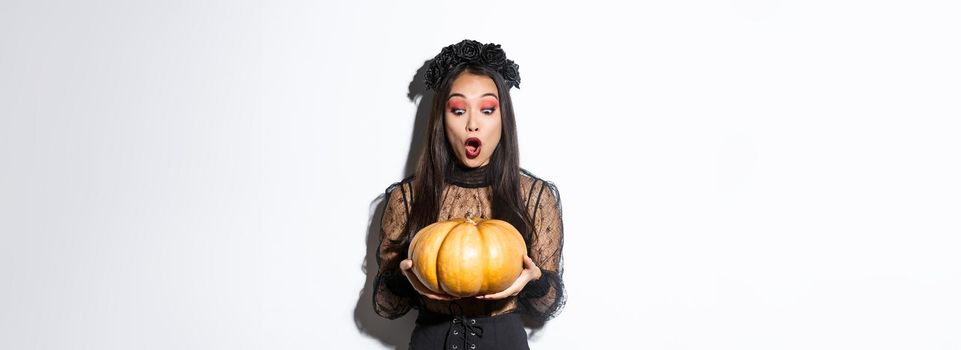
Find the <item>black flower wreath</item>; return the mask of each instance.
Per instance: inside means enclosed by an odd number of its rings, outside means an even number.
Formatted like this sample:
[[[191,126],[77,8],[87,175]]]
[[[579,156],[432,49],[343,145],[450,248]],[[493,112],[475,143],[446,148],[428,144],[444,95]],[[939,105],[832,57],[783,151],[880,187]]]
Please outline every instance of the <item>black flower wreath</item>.
[[[440,53],[432,59],[425,74],[425,86],[431,90],[436,90],[450,70],[463,63],[485,66],[489,67],[498,72],[504,79],[509,87],[513,86],[519,89],[520,78],[517,64],[506,58],[505,52],[501,49],[499,44],[482,44],[476,41],[466,39],[458,43],[443,48]]]

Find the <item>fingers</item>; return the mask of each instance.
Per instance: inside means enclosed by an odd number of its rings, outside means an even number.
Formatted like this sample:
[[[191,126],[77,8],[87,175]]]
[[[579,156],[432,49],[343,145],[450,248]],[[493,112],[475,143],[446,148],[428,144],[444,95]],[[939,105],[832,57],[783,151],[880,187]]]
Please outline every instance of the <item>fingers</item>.
[[[528,282],[541,278],[541,272],[540,270],[529,256],[525,255],[523,261],[524,269],[521,274],[510,287],[500,292],[476,297],[476,298],[486,300],[496,300],[518,295]]]
[[[516,279],[512,285],[503,291],[496,293],[477,297],[478,299],[489,300],[494,300],[503,299],[512,296],[516,296],[526,285],[530,280],[530,276],[524,272]]]
[[[530,257],[525,255],[523,261],[524,269],[521,274],[512,284],[512,285],[503,291],[487,295],[477,296],[474,298],[485,300],[498,300],[518,295],[520,291],[524,288],[529,281],[541,278],[541,271],[536,265]],[[436,300],[447,301],[456,300],[461,298],[441,293],[437,293],[424,286],[412,271],[413,263],[411,259],[404,259],[399,265],[401,272],[407,277],[411,284],[418,293],[430,299]]]
[[[445,301],[449,301],[459,299],[458,297],[450,296],[451,295],[437,293],[432,291],[418,281],[416,284],[415,289],[422,295],[430,299],[437,300]]]
[[[432,291],[424,285],[418,280],[414,277],[409,277],[412,285],[417,292],[422,295],[430,299],[437,300],[447,301],[454,300],[458,299],[458,298],[444,294],[437,293]]]
[[[531,280],[538,280],[541,276],[541,271],[536,265],[530,257],[525,255],[524,260],[524,268],[526,271],[530,271],[531,276]]]
[[[515,289],[512,285],[512,287],[505,290],[501,292],[476,297],[477,299],[488,300],[497,300],[506,298],[511,296],[515,296],[519,293],[519,289]]]
[[[429,291],[426,292],[421,294],[423,295],[430,299],[442,301],[451,301],[459,299],[458,297],[434,293]]]
[[[400,269],[403,274],[413,283],[417,279],[410,267],[404,267],[405,263],[403,260],[400,264]]]
[[[412,260],[408,259],[401,261],[400,266],[401,271],[407,278],[415,290],[420,294],[430,299],[436,300],[447,301],[455,300],[460,298],[434,292],[425,286],[416,276],[411,269],[413,265]]]

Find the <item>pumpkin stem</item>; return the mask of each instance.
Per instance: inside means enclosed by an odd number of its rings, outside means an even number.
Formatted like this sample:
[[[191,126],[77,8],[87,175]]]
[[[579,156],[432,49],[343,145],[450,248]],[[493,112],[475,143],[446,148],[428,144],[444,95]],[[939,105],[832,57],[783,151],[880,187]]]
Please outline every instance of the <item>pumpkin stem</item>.
[[[473,225],[476,225],[476,222],[472,220],[471,215],[468,215],[466,219],[467,222]]]

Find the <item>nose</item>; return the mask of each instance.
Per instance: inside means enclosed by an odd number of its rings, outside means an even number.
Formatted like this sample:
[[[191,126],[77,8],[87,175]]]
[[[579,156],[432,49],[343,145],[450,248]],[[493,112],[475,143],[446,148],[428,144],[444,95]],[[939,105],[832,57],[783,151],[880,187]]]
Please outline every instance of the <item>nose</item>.
[[[475,132],[479,130],[479,124],[477,118],[473,117],[473,113],[469,113],[468,118],[466,125],[466,130],[469,132]]]

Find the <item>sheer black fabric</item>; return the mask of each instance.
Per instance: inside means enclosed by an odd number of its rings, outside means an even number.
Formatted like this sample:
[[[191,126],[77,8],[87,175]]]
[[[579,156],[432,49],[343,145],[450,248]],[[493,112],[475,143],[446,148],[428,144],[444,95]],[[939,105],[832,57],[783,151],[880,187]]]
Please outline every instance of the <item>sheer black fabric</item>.
[[[404,315],[418,302],[418,294],[412,287],[407,279],[400,271],[399,264],[406,256],[401,240],[409,213],[410,205],[410,177],[402,181],[394,184],[387,188],[385,196],[386,203],[381,222],[380,243],[377,256],[378,272],[373,287],[374,309],[379,315],[390,319],[394,319]]]
[[[559,314],[566,300],[563,278],[563,266],[562,251],[564,238],[561,203],[557,188],[552,183],[543,180],[524,170],[520,179],[522,198],[526,201],[528,212],[533,220],[535,233],[531,235],[528,254],[542,272],[542,278],[530,282],[518,296],[494,301],[488,301],[466,298],[450,302],[433,300],[420,296],[399,269],[399,263],[407,257],[406,247],[402,245],[413,194],[411,185],[412,177],[387,187],[385,195],[387,201],[381,222],[381,241],[378,252],[378,275],[375,279],[373,298],[374,308],[379,315],[391,319],[398,318],[414,308],[440,313],[449,314],[453,303],[466,314],[491,316],[519,311],[534,321],[543,322]],[[491,219],[492,190],[489,184],[486,167],[470,169],[457,167],[448,173],[438,219],[444,220],[469,216]]]

